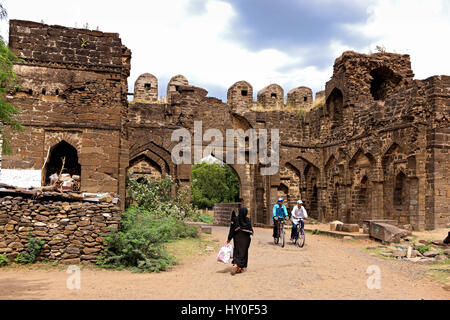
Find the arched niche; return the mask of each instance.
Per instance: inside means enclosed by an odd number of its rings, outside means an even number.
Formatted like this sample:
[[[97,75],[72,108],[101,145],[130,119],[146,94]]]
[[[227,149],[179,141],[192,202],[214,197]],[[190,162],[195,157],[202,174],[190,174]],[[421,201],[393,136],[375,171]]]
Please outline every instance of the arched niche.
[[[81,177],[81,165],[79,164],[78,153],[75,147],[68,143],[64,139],[51,148],[49,152],[49,156],[45,165],[43,174],[44,178],[44,185],[48,185],[50,182],[50,176],[54,174],[64,173],[68,173],[72,176],[77,175]],[[64,161],[64,167],[62,166]]]

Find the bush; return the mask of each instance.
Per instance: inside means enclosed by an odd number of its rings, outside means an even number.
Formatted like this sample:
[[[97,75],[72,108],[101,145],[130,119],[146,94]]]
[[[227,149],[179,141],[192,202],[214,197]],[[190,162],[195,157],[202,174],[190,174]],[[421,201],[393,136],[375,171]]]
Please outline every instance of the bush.
[[[423,254],[428,251],[430,250],[430,246],[420,245],[418,246],[417,246],[416,250],[420,252],[422,254]]]
[[[8,259],[5,255],[0,254],[0,267],[5,266],[10,264],[9,260]]]
[[[147,210],[157,217],[174,217],[180,220],[195,219],[198,217],[199,213],[190,203],[185,200],[188,198],[188,190],[185,188],[180,188],[175,192],[177,186],[170,176],[167,175],[160,180],[148,180],[144,178],[143,181],[139,182],[129,179],[128,180],[128,190],[134,203],[139,207]]]
[[[44,245],[45,241],[37,237],[34,237],[30,235],[28,243],[28,250],[24,252],[20,252],[17,256],[15,260],[17,263],[30,264],[35,262],[41,251],[43,245]]]
[[[204,223],[213,224],[214,222],[214,217],[206,214],[202,214],[204,215],[199,215],[198,219],[196,221],[202,222]]]
[[[188,226],[182,221],[170,216],[163,217],[159,217],[152,212],[140,207],[132,206],[122,214],[122,231],[116,232],[114,229],[106,238],[107,247],[98,262],[101,266],[109,268],[129,268],[134,271],[143,272],[157,272],[166,270],[168,266],[175,264],[173,259],[167,255],[163,249],[163,244],[168,241],[181,238],[197,236],[197,228],[193,226]]]

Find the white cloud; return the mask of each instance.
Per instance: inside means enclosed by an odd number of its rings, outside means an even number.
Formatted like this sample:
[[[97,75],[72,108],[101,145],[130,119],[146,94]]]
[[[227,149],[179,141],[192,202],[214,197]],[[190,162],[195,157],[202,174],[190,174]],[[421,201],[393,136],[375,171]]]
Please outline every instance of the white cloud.
[[[233,21],[238,14],[230,4],[219,0],[205,0],[205,10],[193,13],[190,0],[152,1],[135,1],[126,3],[115,0],[64,2],[47,0],[29,1],[6,0],[4,3],[10,18],[36,21],[73,27],[81,27],[87,22],[92,30],[99,26],[102,31],[120,33],[123,43],[132,50],[132,71],[129,79],[130,91],[136,78],[142,73],[149,72],[160,78],[168,79],[177,74],[184,74],[191,84],[206,88],[224,88],[218,97],[226,100],[226,91],[235,81],[246,80],[252,84],[255,92],[273,82],[280,84],[286,92],[292,88],[302,85],[310,87],[315,91],[322,90],[332,74],[332,65],[323,70],[313,66],[300,67],[303,54],[294,55],[272,48],[256,51],[249,50],[227,35],[246,30],[233,30]],[[349,34],[375,36],[378,40],[366,48],[353,48],[335,39],[330,39],[328,46],[323,48],[323,52],[329,52],[335,59],[345,50],[368,52],[377,45],[383,45],[390,51],[411,54],[412,65],[417,77],[422,78],[432,75],[450,73],[448,54],[450,43],[447,39],[449,30],[449,7],[445,0],[421,1],[417,0],[393,1],[376,0],[368,8],[370,16],[366,24],[348,25]],[[160,93],[165,96],[166,84],[159,81]],[[300,48],[305,56],[315,54],[306,48]]]
[[[377,0],[375,4],[369,7],[370,17],[366,24],[358,28],[361,33],[368,36],[374,36],[379,39],[371,44],[369,48],[374,49],[376,45],[382,45],[390,52],[405,53],[411,55],[412,68],[417,79],[423,79],[433,75],[450,74],[450,41],[448,40],[450,31],[450,6],[448,0],[433,0],[429,1],[419,0],[397,0],[389,1]]]
[[[208,86],[223,88],[222,99],[226,99],[226,91],[235,81],[246,80],[253,85],[255,93],[266,85],[275,82],[283,86],[286,92],[293,87],[302,85],[311,86],[311,78],[316,88],[323,87],[321,72],[313,67],[302,69],[295,68],[287,72],[276,71],[283,66],[299,62],[301,58],[291,57],[286,53],[270,48],[254,52],[247,49],[226,37],[229,32],[239,32],[239,30],[231,30],[231,23],[237,14],[230,4],[217,0],[206,0],[205,11],[196,14],[189,11],[189,0],[153,1],[140,2],[124,6],[123,1],[89,1],[83,0],[62,5],[58,2],[49,0],[31,1],[25,5],[16,1],[5,0],[5,4],[11,19],[42,21],[48,24],[58,24],[70,27],[82,27],[87,23],[92,30],[99,26],[102,31],[120,33],[123,43],[132,50],[132,69],[129,81],[130,91],[136,78],[142,73],[149,72],[160,78],[169,78],[177,74],[184,74],[192,84],[208,89]],[[160,92],[164,93],[167,84],[159,82]]]

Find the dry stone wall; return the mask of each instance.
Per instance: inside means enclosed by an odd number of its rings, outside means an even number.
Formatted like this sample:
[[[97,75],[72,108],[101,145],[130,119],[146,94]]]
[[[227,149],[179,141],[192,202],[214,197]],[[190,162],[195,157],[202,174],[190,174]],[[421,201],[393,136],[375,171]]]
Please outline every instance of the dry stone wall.
[[[45,241],[40,257],[72,264],[83,262],[95,262],[96,258],[101,254],[104,247],[105,234],[109,233],[110,228],[118,228],[120,221],[120,208],[116,205],[104,202],[98,203],[77,201],[73,202],[62,201],[55,198],[40,199],[36,200],[26,195],[0,193],[0,254],[5,254],[9,259],[14,259],[18,253],[26,250],[30,235],[37,237]]]

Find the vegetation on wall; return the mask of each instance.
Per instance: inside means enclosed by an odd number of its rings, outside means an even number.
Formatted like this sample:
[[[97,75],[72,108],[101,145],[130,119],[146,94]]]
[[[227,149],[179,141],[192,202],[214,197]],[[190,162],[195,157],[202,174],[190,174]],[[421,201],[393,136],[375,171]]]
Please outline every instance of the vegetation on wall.
[[[215,203],[230,203],[239,201],[239,181],[235,173],[231,167],[227,165],[222,166],[216,163],[208,163],[202,162],[192,167],[191,199],[191,203],[198,208],[202,209],[213,207]]]
[[[5,153],[11,153],[9,140],[4,131],[4,126],[9,126],[13,129],[20,131],[24,131],[24,127],[13,117],[17,114],[21,111],[6,101],[6,96],[9,90],[14,90],[18,87],[15,80],[17,75],[13,71],[13,64],[20,61],[11,51],[0,36],[0,137],[3,141],[2,150]],[[6,11],[3,6],[0,5],[0,19],[6,18]]]
[[[28,243],[28,250],[23,252],[20,252],[17,256],[15,260],[18,263],[26,264],[30,264],[36,262],[37,259],[40,254],[42,248],[45,243],[45,241],[37,237],[33,237],[30,233],[30,235]]]

